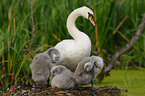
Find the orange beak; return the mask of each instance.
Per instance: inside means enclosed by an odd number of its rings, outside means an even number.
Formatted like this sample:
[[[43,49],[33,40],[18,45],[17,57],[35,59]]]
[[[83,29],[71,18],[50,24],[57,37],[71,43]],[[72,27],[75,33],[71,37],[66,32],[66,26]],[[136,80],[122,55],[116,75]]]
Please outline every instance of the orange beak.
[[[92,16],[90,16],[89,18],[90,22],[94,25],[92,26],[95,26],[95,24]]]

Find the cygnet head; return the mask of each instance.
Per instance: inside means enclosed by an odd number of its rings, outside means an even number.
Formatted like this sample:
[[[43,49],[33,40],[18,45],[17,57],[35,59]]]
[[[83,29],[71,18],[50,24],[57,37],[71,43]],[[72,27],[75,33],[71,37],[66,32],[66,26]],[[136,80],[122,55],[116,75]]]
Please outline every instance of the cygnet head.
[[[54,76],[60,74],[62,71],[67,70],[66,67],[65,67],[61,65],[57,65],[57,66],[52,67],[51,72],[52,76]]]
[[[55,48],[50,48],[45,52],[49,54],[47,55],[49,55],[52,62],[53,63],[59,63],[61,60],[61,56],[59,51]]]
[[[60,61],[60,54],[54,54],[56,53],[52,54],[52,63],[56,63]]]
[[[101,57],[97,56],[91,56],[91,62],[94,62],[96,67],[100,69],[102,69],[104,65],[103,60]]]
[[[93,65],[92,66],[91,62],[89,62],[85,64],[84,67],[84,69],[80,72],[82,73],[86,71],[88,72],[92,69]]]
[[[95,25],[94,21],[93,18],[94,20],[94,15],[93,11],[89,8],[85,6],[82,7],[78,9],[82,10],[80,11],[82,16],[89,20],[93,25],[94,27]]]

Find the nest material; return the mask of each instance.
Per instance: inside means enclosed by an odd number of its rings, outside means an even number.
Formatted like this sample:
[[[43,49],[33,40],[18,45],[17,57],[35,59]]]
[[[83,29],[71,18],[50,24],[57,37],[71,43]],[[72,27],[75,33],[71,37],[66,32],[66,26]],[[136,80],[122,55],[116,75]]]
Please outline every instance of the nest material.
[[[99,89],[95,90],[93,90],[89,87],[80,87],[76,89],[63,90],[61,89],[49,87],[45,88],[39,88],[27,86],[22,86],[22,85],[20,86],[14,86],[12,87],[2,94],[4,96],[13,96],[13,95],[17,96],[21,95],[25,96],[23,95],[32,96],[48,96],[46,95],[55,96],[121,96],[121,91],[123,91],[127,92],[127,90],[123,89],[118,88],[120,87],[114,86],[108,86],[100,87]]]

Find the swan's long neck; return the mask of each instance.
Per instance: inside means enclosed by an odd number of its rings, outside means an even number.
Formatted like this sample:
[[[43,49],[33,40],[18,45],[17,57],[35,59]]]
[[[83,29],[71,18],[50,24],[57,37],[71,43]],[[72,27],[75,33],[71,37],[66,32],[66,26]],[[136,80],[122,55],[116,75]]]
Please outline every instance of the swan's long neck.
[[[76,28],[75,23],[76,19],[80,16],[83,16],[81,14],[81,10],[77,9],[78,10],[74,10],[68,17],[67,22],[67,28],[70,35],[74,38],[75,42],[78,42],[82,39],[89,39],[89,37],[84,33],[80,31]]]

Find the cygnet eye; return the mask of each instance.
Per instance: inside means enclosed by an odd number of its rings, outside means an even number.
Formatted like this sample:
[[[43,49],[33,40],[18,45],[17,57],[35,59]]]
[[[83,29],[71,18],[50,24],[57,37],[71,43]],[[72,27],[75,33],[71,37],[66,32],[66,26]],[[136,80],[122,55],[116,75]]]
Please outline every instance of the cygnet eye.
[[[45,60],[49,58],[45,56],[44,58]]]
[[[56,75],[56,73],[57,72],[53,71],[53,75]]]
[[[85,67],[88,68],[90,66],[88,65]]]

